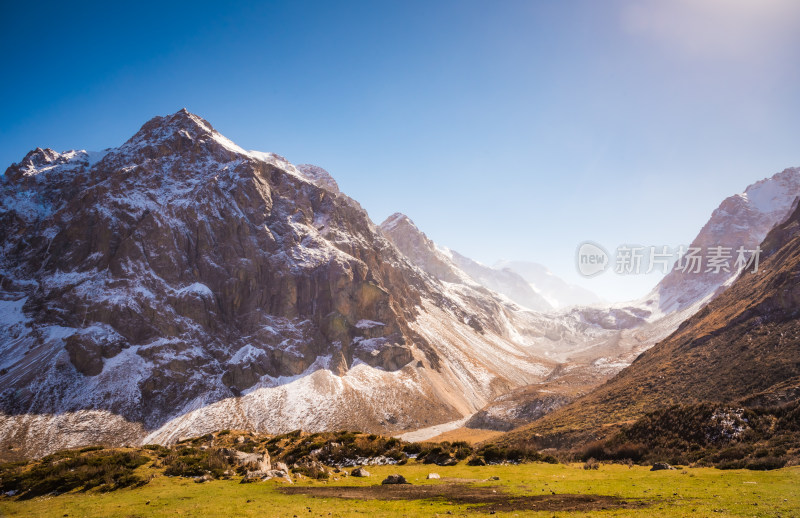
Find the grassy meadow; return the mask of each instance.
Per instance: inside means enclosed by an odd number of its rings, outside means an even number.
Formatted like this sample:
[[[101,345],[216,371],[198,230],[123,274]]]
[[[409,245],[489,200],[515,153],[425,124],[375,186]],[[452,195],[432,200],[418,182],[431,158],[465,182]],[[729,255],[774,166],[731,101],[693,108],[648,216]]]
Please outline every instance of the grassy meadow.
[[[189,517],[269,517],[460,516],[493,515],[502,516],[630,516],[785,517],[800,516],[800,466],[771,471],[721,470],[713,468],[690,468],[651,472],[648,467],[605,463],[595,470],[583,469],[583,464],[559,464],[531,463],[515,465],[469,466],[462,464],[446,467],[421,464],[413,461],[403,466],[367,466],[372,476],[365,478],[335,476],[327,480],[300,479],[293,484],[271,481],[242,484],[238,478],[197,483],[190,478],[170,477],[147,465],[136,468],[137,475],[151,479],[146,485],[106,492],[97,489],[19,500],[9,496],[0,497],[0,516],[71,517],[113,516],[130,517],[184,516]],[[589,509],[578,496],[565,499],[564,495],[602,495],[616,498],[621,505],[600,503]],[[392,473],[402,474],[413,486],[403,486],[401,493],[379,482]],[[428,481],[425,476],[433,471],[442,479]],[[417,495],[420,490],[428,490],[429,497]],[[347,498],[332,497],[341,490]]]

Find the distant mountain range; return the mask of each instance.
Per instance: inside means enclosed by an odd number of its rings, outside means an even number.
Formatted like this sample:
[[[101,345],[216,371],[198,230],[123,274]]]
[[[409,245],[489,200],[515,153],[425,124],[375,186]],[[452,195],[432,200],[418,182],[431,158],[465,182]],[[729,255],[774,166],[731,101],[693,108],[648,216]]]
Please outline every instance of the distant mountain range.
[[[499,270],[511,270],[519,275],[554,308],[561,309],[573,306],[581,306],[602,304],[606,302],[599,296],[587,289],[568,283],[553,273],[546,267],[538,263],[522,261],[506,261],[495,263],[492,267]]]

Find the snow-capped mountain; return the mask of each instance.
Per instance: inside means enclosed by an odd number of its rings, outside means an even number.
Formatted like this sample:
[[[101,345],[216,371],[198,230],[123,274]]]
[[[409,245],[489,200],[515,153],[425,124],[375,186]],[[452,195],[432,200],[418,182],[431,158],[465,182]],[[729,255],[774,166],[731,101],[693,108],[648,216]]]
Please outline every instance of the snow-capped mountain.
[[[504,295],[515,302],[531,310],[541,312],[551,312],[555,307],[550,304],[546,298],[539,293],[520,275],[510,269],[497,269],[487,266],[462,255],[455,251],[449,251],[452,261],[463,271],[481,285],[491,290]]]
[[[585,306],[601,304],[605,301],[590,290],[568,283],[553,273],[545,266],[534,262],[524,261],[500,261],[493,265],[494,269],[509,270],[519,275],[527,281],[533,289],[555,308],[560,309],[572,306]]]
[[[442,281],[453,283],[477,285],[478,284],[462,271],[454,264],[450,255],[447,251],[441,249],[405,215],[401,213],[394,213],[385,220],[379,227],[380,231],[414,264],[427,273]]]
[[[214,130],[208,122],[184,110],[151,120],[123,146],[98,153],[36,149],[4,172],[0,193],[0,452],[34,456],[65,447],[90,443],[169,442],[183,435],[230,427],[266,432],[352,428],[382,432],[399,432],[466,418],[497,396],[577,368],[585,369],[590,380],[601,380],[617,370],[620,359],[649,343],[631,330],[643,317],[617,309],[612,319],[573,314],[553,318],[526,309],[473,281],[448,255],[417,235],[408,242],[433,251],[443,270],[420,268],[405,245],[402,253],[373,224],[356,201],[339,192],[334,180],[320,168],[293,165],[277,154],[244,150]]]
[[[381,232],[415,265],[441,282],[447,290],[469,296],[474,301],[495,293],[518,310],[512,311],[506,306],[509,324],[515,331],[513,340],[528,347],[532,353],[552,359],[558,364],[545,379],[499,396],[466,422],[466,426],[476,427],[487,426],[497,429],[507,429],[527,419],[537,418],[597,386],[631,363],[636,356],[673,331],[681,321],[681,315],[669,315],[654,319],[651,312],[635,304],[609,307],[572,307],[546,313],[532,311],[530,307],[540,303],[542,298],[533,298],[534,303],[523,304],[524,297],[536,295],[529,283],[511,270],[492,269],[435,244],[405,215],[396,212],[380,225]],[[414,437],[424,437],[415,432]]]
[[[0,193],[0,444],[17,446],[21,455],[36,455],[67,446],[88,443],[167,442],[181,435],[223,428],[243,428],[267,432],[353,428],[377,431],[404,430],[461,418],[507,390],[544,378],[556,362],[533,352],[526,341],[516,339],[516,310],[492,293],[447,288],[408,262],[378,231],[357,203],[339,192],[334,181],[321,168],[294,166],[277,154],[246,151],[215,131],[208,122],[184,110],[148,121],[127,143],[101,154],[36,149],[4,172]]]
[[[717,208],[689,246],[702,249],[704,254],[709,248],[721,247],[730,249],[731,257],[729,271],[709,272],[706,264],[702,265],[699,273],[673,270],[664,277],[649,295],[642,299],[646,307],[657,313],[666,314],[692,307],[696,309],[707,303],[735,280],[740,271],[734,266],[737,256],[736,251],[741,247],[753,251],[763,240],[769,231],[788,217],[795,201],[800,195],[800,168],[789,168],[771,177],[761,180],[747,187],[744,192],[726,198]]]

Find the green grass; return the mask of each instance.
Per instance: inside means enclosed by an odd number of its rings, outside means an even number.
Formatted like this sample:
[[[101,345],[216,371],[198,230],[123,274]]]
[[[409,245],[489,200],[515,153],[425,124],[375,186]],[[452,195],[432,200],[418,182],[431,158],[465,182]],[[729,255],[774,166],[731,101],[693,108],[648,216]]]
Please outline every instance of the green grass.
[[[412,484],[445,483],[449,481],[424,480],[428,472],[437,472],[443,477],[474,479],[476,484],[501,486],[507,492],[523,495],[540,495],[548,492],[610,495],[652,501],[650,508],[634,511],[624,510],[583,513],[517,511],[496,516],[706,516],[788,517],[800,515],[800,466],[773,471],[719,470],[712,468],[688,468],[684,470],[650,472],[648,467],[604,464],[597,470],[584,470],[582,464],[567,465],[539,463],[516,465],[474,467],[461,464],[449,468],[412,463],[404,466],[368,467],[372,477],[319,481],[302,480],[297,485],[375,485],[390,473],[402,473]],[[163,516],[227,517],[234,516],[314,517],[323,516],[426,516],[445,515],[448,511],[457,516],[486,514],[467,510],[468,506],[439,501],[359,501],[284,495],[278,491],[282,484],[273,481],[240,485],[238,480],[217,480],[200,485],[189,479],[158,475],[145,486],[106,492],[95,490],[18,501],[8,497],[0,497],[0,515],[49,517],[106,516],[138,517]],[[142,466],[137,473],[147,476],[156,471]],[[486,481],[491,475],[500,477],[499,481]]]

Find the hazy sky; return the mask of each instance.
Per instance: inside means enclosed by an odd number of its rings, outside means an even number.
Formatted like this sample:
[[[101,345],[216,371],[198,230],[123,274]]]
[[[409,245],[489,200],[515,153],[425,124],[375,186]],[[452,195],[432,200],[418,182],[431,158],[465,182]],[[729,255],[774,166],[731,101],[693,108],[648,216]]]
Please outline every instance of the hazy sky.
[[[396,210],[406,213],[435,241],[488,264],[500,259],[533,260],[613,301],[643,295],[658,279],[607,274],[581,281],[573,264],[577,244],[591,239],[613,250],[618,244],[675,245],[689,242],[724,197],[743,190],[748,184],[800,162],[800,2],[792,0],[490,1],[311,2],[299,0],[250,6],[233,2],[149,3],[46,4],[0,3],[0,68],[0,164],[5,167],[35,147],[100,149],[121,144],[149,118],[185,107],[209,120],[218,130],[245,148],[276,152],[296,163],[315,163],[331,171],[343,190],[363,204],[377,224]]]

